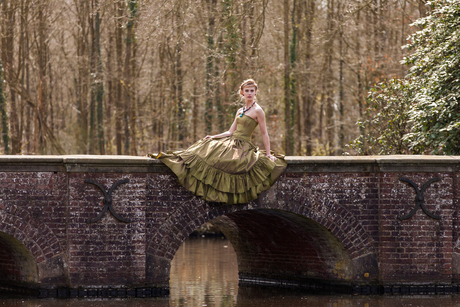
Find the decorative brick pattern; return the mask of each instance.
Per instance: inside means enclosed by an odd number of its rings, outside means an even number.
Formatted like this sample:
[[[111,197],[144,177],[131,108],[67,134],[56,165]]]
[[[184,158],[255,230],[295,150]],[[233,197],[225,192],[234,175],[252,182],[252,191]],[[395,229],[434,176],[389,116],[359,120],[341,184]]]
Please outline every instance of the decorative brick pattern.
[[[140,285],[144,284],[145,266],[145,188],[146,174],[84,174],[78,173],[69,175],[69,210],[70,214],[68,227],[69,253],[69,272],[71,284],[80,286],[117,285]],[[120,215],[132,221],[131,223],[122,223],[109,213],[105,214],[97,223],[89,224],[86,221],[99,215],[103,208],[103,195],[99,188],[91,184],[85,183],[85,179],[94,180],[103,186],[108,190],[114,183],[127,177],[130,182],[119,186],[112,192],[113,207]]]
[[[452,276],[453,228],[453,200],[452,177],[448,174],[426,173],[385,173],[381,175],[380,232],[380,261],[381,279],[386,283],[402,283],[414,281],[422,282],[451,282]],[[440,177],[440,181],[431,184],[426,190],[424,194],[426,208],[434,214],[440,216],[442,220],[437,220],[429,217],[422,210],[418,210],[412,218],[400,221],[398,217],[405,215],[411,211],[415,204],[415,193],[413,188],[407,183],[398,180],[402,176],[409,178],[420,187],[431,178]],[[418,277],[414,280],[414,276]]]

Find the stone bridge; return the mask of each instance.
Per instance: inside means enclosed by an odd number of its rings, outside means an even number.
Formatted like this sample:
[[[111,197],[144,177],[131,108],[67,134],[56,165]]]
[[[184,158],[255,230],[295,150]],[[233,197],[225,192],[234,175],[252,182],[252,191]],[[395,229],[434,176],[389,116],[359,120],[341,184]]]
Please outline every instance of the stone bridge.
[[[0,156],[0,291],[26,291],[45,297],[110,296],[152,296],[168,294],[170,263],[181,244],[196,229],[208,221],[218,226],[230,241],[237,254],[240,282],[320,290],[336,290],[362,292],[457,292],[460,279],[459,210],[460,157],[415,156],[325,157],[287,157],[288,168],[273,187],[255,201],[242,205],[226,205],[206,202],[195,197],[176,183],[175,177],[161,162],[142,157],[116,156]]]

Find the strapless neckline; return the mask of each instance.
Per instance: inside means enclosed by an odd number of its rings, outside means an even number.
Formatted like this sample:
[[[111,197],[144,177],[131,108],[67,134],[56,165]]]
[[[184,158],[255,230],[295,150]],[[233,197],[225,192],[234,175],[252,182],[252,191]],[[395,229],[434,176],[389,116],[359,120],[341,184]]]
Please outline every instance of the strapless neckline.
[[[242,115],[248,117],[251,119],[258,124],[258,123],[255,119],[248,115],[244,114]]]

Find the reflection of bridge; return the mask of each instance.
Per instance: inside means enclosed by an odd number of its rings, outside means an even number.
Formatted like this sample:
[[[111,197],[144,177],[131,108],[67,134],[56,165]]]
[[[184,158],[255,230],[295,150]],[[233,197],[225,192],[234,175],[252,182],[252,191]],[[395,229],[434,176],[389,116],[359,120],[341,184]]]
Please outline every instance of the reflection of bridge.
[[[243,205],[226,205],[207,203],[193,196],[177,184],[174,175],[159,162],[144,157],[106,156],[2,156],[0,160],[0,290],[28,288],[44,296],[147,296],[167,294],[170,263],[182,242],[198,227],[208,221],[218,226],[230,240],[237,254],[240,277],[243,282],[321,288],[337,287],[357,291],[381,289],[394,292],[403,291],[457,291],[456,283],[460,280],[459,217],[460,157],[402,156],[370,157],[288,157],[289,167],[273,188],[265,193],[256,201]]]

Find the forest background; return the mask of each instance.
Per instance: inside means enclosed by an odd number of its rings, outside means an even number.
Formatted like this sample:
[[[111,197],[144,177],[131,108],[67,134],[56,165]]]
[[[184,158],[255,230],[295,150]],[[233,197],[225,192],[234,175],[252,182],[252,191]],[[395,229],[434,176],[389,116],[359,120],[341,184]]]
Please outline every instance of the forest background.
[[[415,20],[430,13],[430,8],[421,0],[115,0],[0,0],[1,52],[0,78],[1,154],[111,154],[144,155],[148,153],[186,148],[204,135],[224,132],[230,127],[237,109],[243,105],[237,92],[243,79],[254,78],[259,86],[258,101],[265,110],[272,149],[288,155],[340,155],[347,150],[346,145],[365,133],[365,126],[356,124],[369,107],[366,98],[373,85],[388,79],[406,77],[409,67],[400,63],[409,50],[401,48],[413,32],[421,29],[422,25],[409,27]],[[255,134],[255,144],[262,146],[261,139]]]

